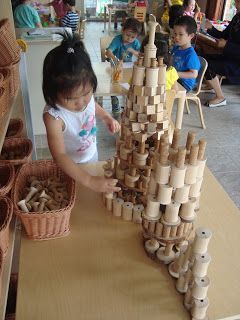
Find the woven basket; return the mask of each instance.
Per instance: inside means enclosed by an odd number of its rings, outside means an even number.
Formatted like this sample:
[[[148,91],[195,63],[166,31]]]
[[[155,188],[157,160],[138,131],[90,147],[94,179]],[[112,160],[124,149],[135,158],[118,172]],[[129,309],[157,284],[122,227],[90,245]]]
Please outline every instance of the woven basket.
[[[0,95],[0,118],[4,116],[5,112],[7,111],[9,107],[10,97],[10,88],[11,72],[9,68],[0,68],[1,80],[2,78],[1,84],[1,88],[5,89],[3,90],[5,91],[1,94]]]
[[[32,142],[30,139],[22,138],[6,138],[3,145],[1,154],[3,155],[6,151],[9,155],[9,152],[20,152],[25,156],[23,156],[19,159],[5,159],[7,160],[0,159],[0,164],[7,164],[20,165],[25,163],[31,161],[31,156],[33,148]]]
[[[16,137],[20,137],[22,133],[23,129],[23,121],[19,118],[14,118],[10,120],[6,134],[6,137],[12,137],[10,138]]]
[[[69,224],[70,214],[74,204],[76,195],[75,188],[75,181],[68,176],[51,160],[42,160],[40,161],[36,161],[23,165],[20,169],[16,178],[13,192],[14,212],[21,220],[22,224],[23,224],[27,235],[30,239],[37,240],[45,240],[57,238],[65,236],[69,234]],[[20,210],[17,204],[24,196],[23,192],[28,185],[28,179],[30,176],[34,176],[39,180],[45,180],[50,177],[56,177],[65,182],[67,187],[67,191],[69,196],[69,203],[67,207],[57,210],[48,211],[41,213],[32,212],[28,214]]]
[[[4,165],[0,164],[0,196],[3,196],[8,194],[13,186],[15,175],[14,165],[8,164]]]
[[[11,72],[9,87],[10,97],[14,97],[18,90],[20,83],[19,66],[19,61],[21,60],[19,60],[16,62],[11,64],[8,68],[10,69],[10,74]]]
[[[1,298],[1,294],[2,282],[2,278],[3,264],[3,253],[1,249],[0,250],[0,296]]]
[[[2,250],[4,258],[6,256],[9,244],[9,225],[12,218],[13,210],[13,205],[11,200],[7,197],[3,196],[4,197],[0,197],[0,213],[1,211],[0,220],[0,249]]]
[[[4,19],[0,21],[0,66],[4,66],[9,65],[12,63],[14,63],[20,59],[20,48],[16,40],[13,32],[11,32],[11,27],[10,23],[8,19]]]

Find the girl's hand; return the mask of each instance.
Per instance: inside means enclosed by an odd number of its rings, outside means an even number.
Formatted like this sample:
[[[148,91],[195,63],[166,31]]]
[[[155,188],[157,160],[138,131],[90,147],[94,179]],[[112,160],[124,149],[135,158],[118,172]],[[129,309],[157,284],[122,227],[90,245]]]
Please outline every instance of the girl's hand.
[[[111,133],[115,133],[119,131],[120,129],[120,125],[118,121],[113,118],[110,115],[104,119],[104,121],[108,128]]]
[[[107,179],[103,177],[95,176],[91,176],[89,184],[89,188],[96,192],[106,192],[108,193],[117,192],[121,190],[121,188],[116,186],[116,185],[118,181],[117,179]]]
[[[209,21],[211,20],[206,19],[205,24],[205,28],[208,29],[212,29],[213,26],[211,22]]]
[[[217,39],[217,47],[223,49],[225,46],[227,41],[225,39],[221,38],[219,39]]]

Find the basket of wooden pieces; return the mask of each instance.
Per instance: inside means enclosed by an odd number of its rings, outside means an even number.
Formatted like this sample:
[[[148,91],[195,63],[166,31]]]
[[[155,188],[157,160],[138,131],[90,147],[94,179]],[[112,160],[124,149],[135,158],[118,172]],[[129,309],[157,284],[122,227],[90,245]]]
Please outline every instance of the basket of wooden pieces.
[[[14,211],[21,221],[25,228],[26,233],[29,238],[35,240],[43,240],[56,238],[66,236],[69,232],[69,226],[70,214],[75,202],[75,183],[73,179],[68,176],[51,160],[42,160],[24,164],[20,169],[16,178],[13,193]]]

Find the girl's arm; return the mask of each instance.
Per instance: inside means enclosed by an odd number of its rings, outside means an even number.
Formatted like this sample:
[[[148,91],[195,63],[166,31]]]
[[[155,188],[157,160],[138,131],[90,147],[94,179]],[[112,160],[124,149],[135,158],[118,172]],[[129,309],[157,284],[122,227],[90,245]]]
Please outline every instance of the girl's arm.
[[[116,187],[117,179],[107,179],[103,177],[93,176],[84,170],[77,164],[73,161],[65,151],[63,135],[62,131],[63,123],[61,119],[56,120],[52,116],[47,113],[44,113],[43,117],[47,132],[47,136],[49,148],[53,158],[57,165],[68,175],[76,181],[89,188],[97,192],[116,192],[120,190],[120,188]]]
[[[190,69],[190,70],[182,72],[178,71],[178,74],[179,78],[183,78],[188,79],[197,78],[198,74],[198,70],[194,69]]]
[[[108,113],[97,103],[95,103],[95,106],[96,116],[104,122],[108,128],[111,133],[115,133],[119,131],[120,129],[120,125],[118,121],[117,121]]]

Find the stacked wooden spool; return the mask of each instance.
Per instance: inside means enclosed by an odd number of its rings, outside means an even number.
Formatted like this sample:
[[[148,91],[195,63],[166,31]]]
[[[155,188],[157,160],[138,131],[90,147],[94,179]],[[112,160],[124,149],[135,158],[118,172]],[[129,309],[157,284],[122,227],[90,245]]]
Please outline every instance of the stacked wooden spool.
[[[196,211],[199,206],[199,201],[204,169],[206,161],[204,154],[206,144],[206,140],[199,140],[198,144],[194,144],[195,134],[189,131],[187,139],[186,146],[179,146],[180,133],[175,129],[172,144],[169,144],[167,135],[162,135],[160,141],[159,149],[155,152],[154,168],[151,174],[147,198],[147,203],[145,211],[143,215],[143,235],[145,240],[145,248],[148,253],[154,257],[156,256],[159,260],[167,264],[174,260],[178,251],[178,247],[188,238],[193,228],[193,223],[196,217]]]
[[[208,268],[211,258],[208,252],[208,245],[212,234],[210,230],[206,228],[198,228],[195,233],[194,241],[187,246],[187,248],[181,248],[178,258],[168,266],[169,272],[174,278],[177,278],[176,286],[177,292],[184,294],[184,305],[190,312],[193,320],[207,320],[207,309],[209,305],[209,301],[207,296],[207,292],[209,287],[210,281],[207,275]]]
[[[115,208],[115,204],[122,207],[115,215],[122,215],[125,220],[132,220],[134,215],[135,209],[139,212],[139,206],[137,210],[135,207],[141,205],[141,213],[143,209],[142,206],[146,201],[146,196],[155,154],[155,150],[159,145],[161,135],[168,131],[168,127],[169,123],[166,108],[166,98],[165,85],[166,65],[163,65],[163,59],[156,60],[156,53],[157,49],[154,44],[155,30],[158,23],[154,22],[149,22],[149,41],[144,50],[144,56],[140,56],[133,68],[132,83],[127,98],[126,103],[121,122],[121,135],[117,142],[117,155],[104,166],[105,176],[117,178],[122,189],[117,195],[104,195],[104,200],[109,211]],[[137,219],[133,220],[141,222],[139,214]],[[125,208],[130,213],[125,215]]]

